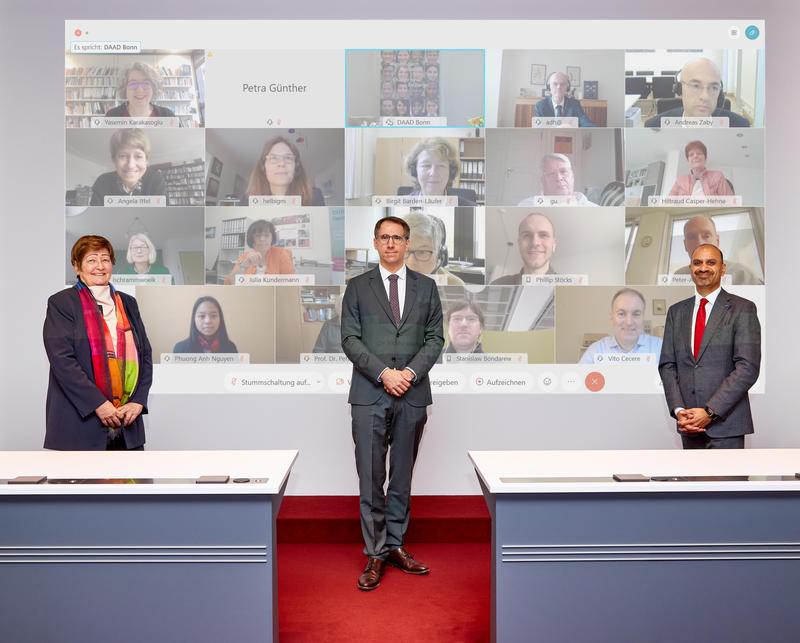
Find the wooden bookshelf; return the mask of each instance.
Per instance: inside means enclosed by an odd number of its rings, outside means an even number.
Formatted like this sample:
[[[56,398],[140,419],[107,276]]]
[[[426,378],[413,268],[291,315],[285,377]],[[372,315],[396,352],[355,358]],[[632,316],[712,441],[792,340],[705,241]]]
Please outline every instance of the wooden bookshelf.
[[[108,110],[122,103],[117,94],[119,75],[123,68],[111,65],[99,66],[75,66],[65,68],[65,103],[66,127],[90,127],[91,116],[105,115]],[[154,65],[161,77],[162,91],[155,104],[171,109],[179,119],[182,127],[197,127],[201,125],[195,73],[191,60],[187,55],[186,62],[175,68],[168,68],[158,64]]]
[[[164,163],[151,166],[152,168],[160,171],[167,185],[167,206],[203,206],[205,202],[204,175],[204,162],[201,158],[190,161],[179,163]]]

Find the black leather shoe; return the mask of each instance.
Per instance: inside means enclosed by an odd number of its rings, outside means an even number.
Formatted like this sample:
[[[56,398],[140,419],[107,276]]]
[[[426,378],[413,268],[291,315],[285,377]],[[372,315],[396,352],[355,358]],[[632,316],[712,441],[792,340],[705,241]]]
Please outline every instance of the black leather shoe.
[[[385,569],[385,561],[377,558],[370,558],[364,571],[359,577],[357,583],[358,589],[365,591],[369,591],[379,587],[381,578]]]
[[[406,551],[401,547],[389,552],[386,562],[394,566],[399,568],[406,573],[420,575],[428,574],[430,570],[429,567],[417,561]]]

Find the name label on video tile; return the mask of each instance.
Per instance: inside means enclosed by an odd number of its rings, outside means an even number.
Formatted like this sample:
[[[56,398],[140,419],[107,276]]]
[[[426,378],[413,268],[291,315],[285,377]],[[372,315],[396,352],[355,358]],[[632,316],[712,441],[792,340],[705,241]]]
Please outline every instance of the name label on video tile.
[[[525,286],[552,285],[589,285],[589,280],[588,275],[584,274],[523,274],[521,277],[521,283]]]
[[[161,364],[250,364],[250,357],[249,353],[161,353]]]
[[[167,205],[167,201],[166,196],[162,195],[143,196],[107,196],[104,197],[104,206],[109,207],[163,207]]]
[[[235,277],[235,285],[257,286],[294,285],[315,285],[315,275],[310,274],[240,274]]]
[[[438,196],[430,195],[426,196],[420,195],[411,196],[407,195],[377,195],[372,197],[372,205],[384,207],[391,206],[407,206],[411,207],[420,206],[441,206],[450,207],[458,205],[458,197],[451,195],[444,195]]]
[[[531,126],[534,128],[579,128],[579,119],[576,117],[541,117],[533,116]]]
[[[283,206],[300,207],[302,204],[302,197],[299,195],[285,195],[281,196],[267,195],[251,195],[248,202],[249,206]]]
[[[92,116],[90,120],[90,127],[95,128],[174,128],[181,126],[179,117],[122,117]]]
[[[658,356],[652,353],[598,353],[593,356],[594,364],[625,364],[629,363],[648,364],[656,364]]]
[[[687,117],[683,116],[679,117],[665,117],[661,116],[660,122],[662,128],[729,128],[729,117]]]
[[[172,285],[172,276],[168,274],[112,274],[112,282],[116,285]]]
[[[699,196],[690,195],[682,196],[668,196],[652,195],[648,197],[648,206],[734,206],[742,206],[742,195],[717,195],[709,196],[705,195]]]

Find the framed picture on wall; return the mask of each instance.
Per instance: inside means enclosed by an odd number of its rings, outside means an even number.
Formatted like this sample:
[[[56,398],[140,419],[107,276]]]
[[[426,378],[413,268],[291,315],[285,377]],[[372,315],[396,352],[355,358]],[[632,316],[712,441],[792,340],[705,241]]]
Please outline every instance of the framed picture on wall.
[[[219,189],[219,181],[211,176],[208,180],[207,195],[213,197],[217,197]]]
[[[580,87],[581,81],[581,67],[573,66],[566,66],[566,74],[568,75],[570,82],[570,87],[575,88]]]
[[[546,85],[546,73],[547,67],[543,64],[531,64],[531,74],[530,85]]]
[[[221,178],[222,167],[223,169],[223,163],[217,157],[213,157],[211,168],[211,174]]]

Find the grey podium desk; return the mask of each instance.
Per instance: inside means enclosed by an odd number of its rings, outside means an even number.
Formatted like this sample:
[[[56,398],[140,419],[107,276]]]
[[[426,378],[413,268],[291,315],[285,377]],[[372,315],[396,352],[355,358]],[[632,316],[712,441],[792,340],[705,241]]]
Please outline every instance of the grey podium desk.
[[[227,451],[45,452],[0,452],[0,641],[11,643],[175,643],[266,642],[278,640],[275,552],[275,519],[297,451]],[[46,475],[50,479],[106,479],[106,484],[69,484],[8,485],[4,480],[28,475]],[[214,484],[194,484],[193,479],[202,475],[231,475],[265,482]],[[153,479],[153,483],[131,484],[127,479]]]
[[[763,643],[800,642],[800,480],[758,479],[776,474],[792,478],[800,468],[800,449],[757,449],[736,451],[470,451],[492,518],[492,640],[502,643],[601,642],[625,643],[688,642]],[[656,476],[751,476],[755,479],[724,481],[614,482],[611,476],[616,473]]]

